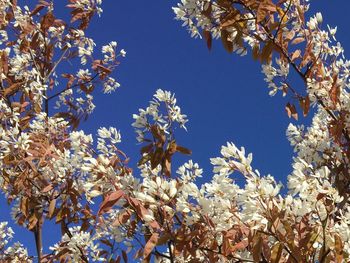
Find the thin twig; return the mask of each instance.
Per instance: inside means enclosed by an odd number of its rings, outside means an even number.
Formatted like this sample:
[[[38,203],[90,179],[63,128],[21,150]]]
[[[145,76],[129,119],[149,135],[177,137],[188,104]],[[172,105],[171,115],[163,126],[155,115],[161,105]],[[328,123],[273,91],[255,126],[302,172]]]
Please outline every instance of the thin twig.
[[[284,18],[289,11],[289,10],[291,6],[292,0],[290,0],[287,8],[280,20],[278,27],[275,33],[273,38],[276,39],[277,35],[279,31]]]
[[[34,232],[35,241],[37,253],[38,261],[38,263],[41,263],[42,255],[42,218],[40,218],[35,227]]]
[[[47,100],[49,101],[54,98],[60,95],[66,91],[81,85],[84,85],[90,83],[100,75],[99,73],[96,73],[90,80],[82,83],[78,83],[74,85],[67,87],[61,91],[49,97],[48,98]]]

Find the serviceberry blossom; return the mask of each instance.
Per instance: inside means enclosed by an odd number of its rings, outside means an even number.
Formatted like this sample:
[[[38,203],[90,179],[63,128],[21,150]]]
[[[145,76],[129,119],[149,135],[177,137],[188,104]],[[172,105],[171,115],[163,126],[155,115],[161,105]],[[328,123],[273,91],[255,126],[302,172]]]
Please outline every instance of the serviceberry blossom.
[[[16,1],[2,0],[0,4],[0,83],[0,191],[10,204],[12,221],[34,234],[37,256],[28,256],[27,250],[20,242],[13,243],[14,233],[8,222],[0,222],[0,262],[118,262],[132,258],[136,261],[155,262],[348,262],[350,253],[350,208],[349,204],[350,166],[349,158],[350,138],[350,62],[345,57],[343,48],[335,37],[337,28],[329,26],[325,30],[322,13],[306,16],[311,1],[270,1],[248,0],[233,1],[199,0],[183,0],[173,8],[177,20],[181,21],[193,37],[203,37],[208,48],[212,48],[212,40],[220,38],[227,52],[243,55],[251,53],[254,59],[260,61],[271,96],[281,92],[288,101],[286,109],[288,115],[298,121],[298,115],[312,115],[308,125],[294,122],[289,124],[286,133],[294,152],[291,168],[284,191],[283,186],[273,175],[260,173],[253,165],[253,154],[231,142],[221,147],[220,155],[211,159],[212,171],[204,171],[198,163],[188,158],[178,167],[178,154],[191,155],[191,150],[183,146],[176,134],[178,128],[186,128],[187,119],[172,92],[158,89],[146,108],[133,115],[133,124],[140,147],[140,159],[132,170],[129,157],[121,148],[121,133],[116,127],[101,127],[92,135],[81,130],[81,123],[94,111],[93,94],[98,86],[108,95],[120,86],[112,74],[126,53],[124,49],[117,51],[117,42],[113,41],[99,49],[101,57],[96,56],[95,41],[86,34],[93,15],[101,15],[101,0],[69,0],[68,6],[72,16],[69,22],[63,21],[55,16],[54,3],[41,1],[31,10],[28,6],[20,7]],[[60,226],[61,234],[47,250],[41,236],[47,234],[45,222],[50,220]],[[62,65],[75,64],[73,58],[77,58],[79,66],[72,72]],[[294,85],[294,74],[302,79],[301,83]],[[201,185],[200,181],[210,178]]]

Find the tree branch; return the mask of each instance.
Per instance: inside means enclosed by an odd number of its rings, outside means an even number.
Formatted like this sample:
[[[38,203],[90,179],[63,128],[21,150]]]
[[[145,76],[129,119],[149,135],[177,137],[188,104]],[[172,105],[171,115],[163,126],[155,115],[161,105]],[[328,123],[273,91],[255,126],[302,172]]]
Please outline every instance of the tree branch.
[[[37,254],[38,259],[38,263],[41,263],[42,257],[42,223],[42,217],[41,217],[35,227],[34,232],[35,241]]]
[[[78,86],[88,84],[90,83],[100,75],[100,73],[96,73],[90,80],[82,83],[80,83],[67,87],[61,91],[47,98],[48,102],[49,101],[54,98],[60,95],[66,91]]]

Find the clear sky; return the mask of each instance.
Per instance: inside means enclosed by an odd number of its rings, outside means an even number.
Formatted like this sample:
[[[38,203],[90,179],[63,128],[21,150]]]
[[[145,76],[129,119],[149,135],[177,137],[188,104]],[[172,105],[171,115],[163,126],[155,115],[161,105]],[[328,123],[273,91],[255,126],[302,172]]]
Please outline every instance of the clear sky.
[[[290,121],[283,108],[287,101],[279,95],[272,98],[268,95],[267,86],[263,80],[259,63],[253,61],[250,55],[242,57],[227,53],[223,48],[220,41],[214,41],[212,50],[208,51],[203,40],[193,40],[179,22],[175,20],[171,9],[178,1],[154,0],[156,1],[104,1],[102,18],[94,20],[89,32],[99,46],[114,40],[118,42],[118,47],[126,49],[127,55],[114,75],[122,85],[114,94],[106,95],[97,92],[95,98],[96,109],[88,121],[82,126],[86,131],[95,135],[98,128],[102,126],[114,126],[122,132],[122,142],[121,147],[131,158],[131,164],[134,168],[139,156],[140,146],[136,145],[135,134],[131,126],[133,113],[137,113],[139,108],[145,108],[157,88],[174,91],[183,112],[189,116],[188,132],[179,130],[177,136],[178,143],[191,149],[193,153],[191,158],[205,170],[201,183],[209,181],[212,175],[209,158],[219,156],[220,146],[231,140],[238,146],[245,146],[246,150],[254,155],[253,167],[258,169],[263,174],[271,174],[284,183],[288,174],[291,170],[292,150],[285,136],[285,131]],[[342,0],[317,0],[311,1],[312,7],[311,14],[321,10],[324,20],[324,25],[338,26],[337,38],[343,45],[346,50],[350,50],[349,19],[350,1]],[[15,228],[16,233],[20,233],[14,237],[30,247],[30,253],[35,254],[33,236]],[[6,203],[1,199],[0,221],[10,220],[5,211]],[[46,237],[46,241],[52,243],[54,239]],[[62,4],[67,1],[56,1],[58,6]],[[299,123],[305,121],[302,117]]]

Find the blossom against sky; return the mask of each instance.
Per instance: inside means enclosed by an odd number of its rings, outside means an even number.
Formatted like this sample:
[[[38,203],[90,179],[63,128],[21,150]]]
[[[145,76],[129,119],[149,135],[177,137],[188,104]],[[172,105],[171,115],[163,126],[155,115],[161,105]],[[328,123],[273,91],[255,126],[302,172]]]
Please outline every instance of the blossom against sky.
[[[259,168],[262,173],[270,173],[283,182],[290,171],[292,150],[285,136],[285,131],[290,121],[284,111],[285,101],[281,98],[270,98],[259,65],[247,57],[242,58],[225,53],[219,41],[214,43],[213,51],[209,52],[202,40],[193,41],[185,31],[180,29],[178,22],[174,21],[171,6],[176,4],[170,1],[138,2],[131,1],[119,2],[110,1],[103,4],[104,13],[100,19],[96,20],[90,31],[99,46],[115,39],[118,47],[127,50],[127,57],[117,71],[116,78],[122,85],[113,95],[97,94],[95,112],[84,126],[88,132],[95,134],[100,126],[114,126],[121,131],[123,140],[122,147],[132,158],[131,164],[135,164],[139,158],[134,131],[131,126],[133,113],[137,113],[139,108],[144,108],[156,90],[161,88],[175,92],[178,102],[185,114],[189,115],[188,132],[180,131],[178,140],[183,145],[191,148],[193,152],[192,159],[204,168],[202,182],[209,180],[212,174],[209,158],[217,156],[221,145],[228,141],[233,141],[238,145],[245,145],[247,152],[254,152],[254,167]],[[323,12],[324,23],[338,26],[338,37],[347,51],[350,44],[347,35],[346,6],[350,4],[343,1],[333,1],[330,7],[326,0],[315,2],[312,9]],[[341,8],[334,3],[342,4]],[[1,218],[2,222],[8,218]]]
[[[137,113],[139,108],[145,107],[155,91],[160,88],[174,92],[184,113],[188,115],[189,121],[186,125],[188,132],[178,131],[179,142],[193,150],[192,159],[201,164],[204,169],[203,182],[209,180],[212,170],[209,159],[219,153],[221,145],[233,140],[237,145],[245,146],[248,152],[254,153],[254,165],[264,174],[270,173],[284,182],[291,169],[292,148],[284,135],[290,121],[284,110],[287,101],[278,94],[275,98],[271,98],[259,64],[253,61],[250,56],[242,57],[226,52],[219,41],[214,41],[212,50],[208,51],[204,41],[199,39],[193,40],[180,26],[180,22],[174,20],[174,15],[171,7],[175,5],[176,1],[164,1],[140,2],[127,1],[123,2],[104,2],[102,18],[96,20],[91,29],[91,33],[100,44],[113,40],[117,40],[119,47],[127,50],[127,56],[117,71],[116,76],[121,85],[117,92],[110,96],[102,95],[97,96],[95,112],[85,126],[93,134],[99,126],[115,126],[120,130],[123,137],[122,145],[130,155],[138,157],[138,152],[134,146],[136,142],[131,124],[132,114]],[[347,34],[348,25],[345,19],[348,2],[337,0],[330,5],[326,0],[313,2],[309,15],[322,11],[324,23],[333,26],[338,26],[337,39],[344,47],[346,56],[350,42]],[[138,161],[134,157],[133,164]]]

